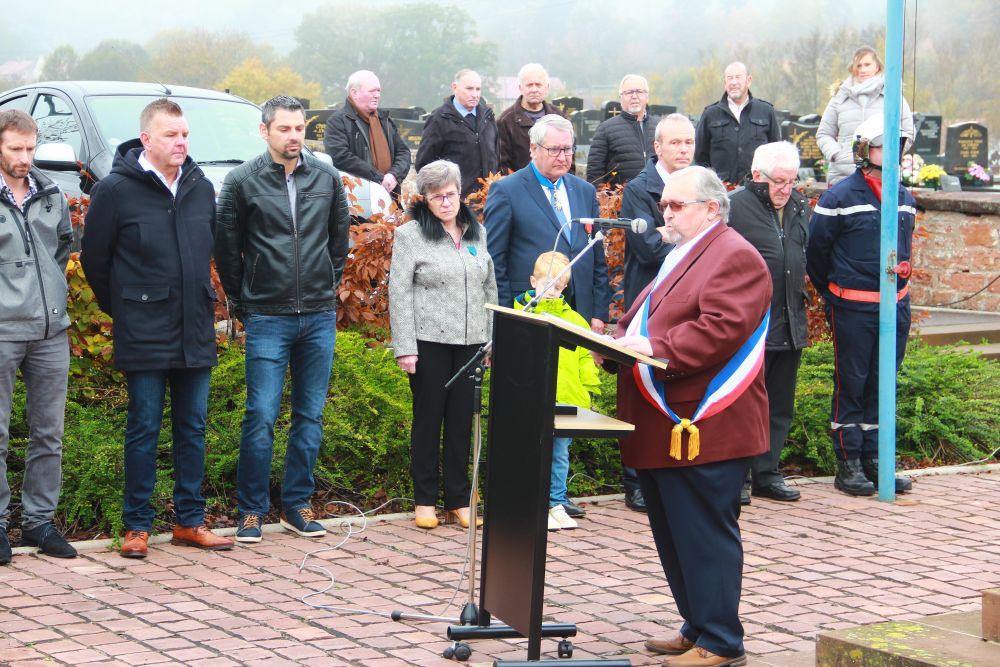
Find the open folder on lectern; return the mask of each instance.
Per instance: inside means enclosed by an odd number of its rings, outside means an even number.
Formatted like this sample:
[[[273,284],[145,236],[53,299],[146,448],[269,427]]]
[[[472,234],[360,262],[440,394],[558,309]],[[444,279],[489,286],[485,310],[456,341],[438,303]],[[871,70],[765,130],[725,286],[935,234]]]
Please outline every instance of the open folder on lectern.
[[[551,314],[543,312],[532,312],[514,309],[488,303],[485,308],[527,320],[539,320],[556,327],[570,335],[566,341],[595,351],[607,358],[630,366],[637,361],[665,371],[669,361],[641,354],[618,344],[616,340],[610,337],[572,323]]]

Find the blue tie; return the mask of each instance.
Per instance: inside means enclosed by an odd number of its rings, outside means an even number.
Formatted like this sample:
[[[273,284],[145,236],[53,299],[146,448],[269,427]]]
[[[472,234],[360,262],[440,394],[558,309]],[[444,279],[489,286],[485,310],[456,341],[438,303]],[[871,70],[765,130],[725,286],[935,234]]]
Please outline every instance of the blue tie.
[[[550,203],[555,211],[557,219],[563,227],[562,228],[563,233],[572,248],[572,227],[567,216],[566,212],[562,206],[561,202],[558,197],[558,190],[554,187],[549,187]]]

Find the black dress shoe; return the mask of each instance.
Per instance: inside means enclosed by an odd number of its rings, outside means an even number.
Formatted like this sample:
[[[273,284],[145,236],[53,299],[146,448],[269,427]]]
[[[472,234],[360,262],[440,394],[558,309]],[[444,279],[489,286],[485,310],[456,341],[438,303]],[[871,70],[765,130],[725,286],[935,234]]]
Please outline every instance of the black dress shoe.
[[[626,491],[625,496],[625,503],[627,507],[637,512],[646,513],[647,509],[646,503],[640,489],[636,489],[635,491]]]
[[[73,546],[69,544],[52,523],[46,523],[30,529],[22,529],[22,545],[37,547],[40,553],[59,558],[73,558],[77,557],[77,552]]]
[[[567,500],[565,503],[561,503],[567,515],[572,518],[585,516],[586,512],[584,509],[576,505],[571,501]]]
[[[742,486],[740,494],[740,504],[743,506],[747,506],[751,505],[751,494],[750,489],[746,486]]]
[[[801,495],[799,491],[788,486],[783,481],[779,481],[771,484],[760,487],[754,487],[752,490],[752,496],[763,497],[779,501],[796,501],[800,499]]]

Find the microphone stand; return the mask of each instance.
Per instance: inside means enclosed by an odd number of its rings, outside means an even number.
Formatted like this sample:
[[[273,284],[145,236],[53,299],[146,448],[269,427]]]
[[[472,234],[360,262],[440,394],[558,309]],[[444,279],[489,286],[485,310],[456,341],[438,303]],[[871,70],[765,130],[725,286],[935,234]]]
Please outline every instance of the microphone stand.
[[[481,425],[482,385],[487,359],[494,345],[492,339],[480,347],[476,354],[446,382],[445,389],[449,388],[463,376],[472,380],[474,393],[472,495],[470,503],[467,556],[468,562],[468,599],[460,615],[460,625],[448,627],[447,636],[454,643],[443,651],[442,657],[464,661],[472,655],[472,647],[460,640],[467,639],[506,638],[522,638],[522,634],[508,625],[500,624],[480,623],[481,616],[475,600],[476,544],[477,529],[478,479],[482,441]],[[545,292],[558,283],[587,252],[604,238],[600,227],[591,237],[588,243],[565,268],[546,282],[525,307],[525,311],[534,311]],[[532,666],[544,664],[572,665],[576,667],[628,667],[631,663],[626,660],[564,660],[559,661],[533,660],[526,662],[502,660],[498,663],[510,667]],[[559,658],[571,658],[573,650],[572,643],[566,638],[576,636],[576,624],[553,624],[542,625],[542,637],[561,637],[558,648]],[[556,245],[562,232],[561,228],[556,237]]]

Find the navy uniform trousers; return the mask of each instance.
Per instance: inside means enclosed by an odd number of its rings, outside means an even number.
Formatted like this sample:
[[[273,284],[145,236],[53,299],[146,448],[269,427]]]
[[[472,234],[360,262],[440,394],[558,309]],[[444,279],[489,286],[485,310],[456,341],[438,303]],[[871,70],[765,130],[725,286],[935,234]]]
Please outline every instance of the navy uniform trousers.
[[[831,414],[831,427],[834,451],[837,459],[843,461],[860,458],[877,457],[878,447],[878,382],[879,378],[878,359],[878,311],[859,310],[826,302],[825,307],[827,319],[831,328],[835,352],[834,386]],[[904,357],[911,320],[909,296],[896,305],[896,353],[895,366],[897,373]]]

